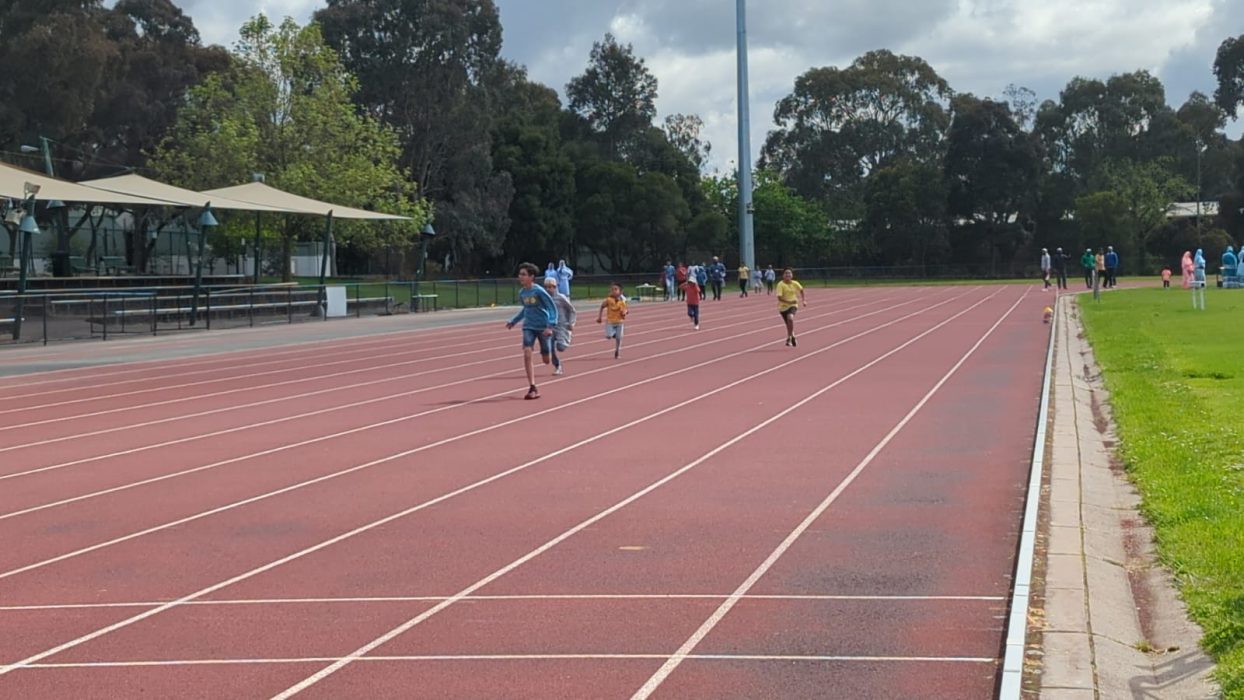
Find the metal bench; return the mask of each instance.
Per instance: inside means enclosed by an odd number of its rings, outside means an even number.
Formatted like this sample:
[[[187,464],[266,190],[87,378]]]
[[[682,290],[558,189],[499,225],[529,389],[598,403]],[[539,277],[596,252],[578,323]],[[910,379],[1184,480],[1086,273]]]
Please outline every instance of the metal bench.
[[[414,294],[411,299],[411,308],[412,312],[427,311],[427,303],[431,303],[433,311],[438,311],[438,299],[439,295],[435,294]]]
[[[111,271],[112,273],[123,272],[127,274],[133,274],[135,270],[133,266],[129,265],[124,256],[104,256],[100,258],[100,264],[106,272]]]

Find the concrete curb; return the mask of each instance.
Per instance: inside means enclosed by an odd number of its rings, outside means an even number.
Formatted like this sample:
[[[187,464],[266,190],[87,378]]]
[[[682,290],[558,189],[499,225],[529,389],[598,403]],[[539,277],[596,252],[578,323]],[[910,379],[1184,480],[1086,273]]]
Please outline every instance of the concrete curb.
[[[1029,609],[1030,633],[1024,696],[1057,699],[1131,698],[1200,699],[1221,697],[1211,678],[1213,663],[1197,646],[1203,632],[1189,620],[1168,572],[1155,561],[1152,531],[1137,511],[1139,498],[1113,453],[1116,443],[1107,395],[1090,346],[1084,338],[1076,300],[1068,296],[1058,303],[1053,384],[1053,417],[1047,461],[1048,477],[1037,569],[1044,572],[1033,580],[1042,590]]]

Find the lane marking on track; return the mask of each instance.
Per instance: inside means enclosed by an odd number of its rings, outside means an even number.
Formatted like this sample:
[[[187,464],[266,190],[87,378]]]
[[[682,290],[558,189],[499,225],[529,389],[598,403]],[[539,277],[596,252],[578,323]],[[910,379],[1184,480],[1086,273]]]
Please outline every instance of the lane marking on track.
[[[936,656],[763,655],[750,655],[705,654],[688,656],[687,660],[713,661],[794,662],[917,663],[952,663],[991,664],[997,661],[992,657]],[[666,658],[667,654],[516,654],[385,656],[365,657],[359,661],[370,663],[435,662],[456,661],[469,662],[492,661],[547,661],[599,660],[610,661],[633,660],[657,660]],[[32,670],[201,666],[244,665],[312,664],[332,661],[334,657],[301,657],[297,658],[210,659],[84,662],[33,664],[25,668]]]
[[[76,432],[72,434],[4,447],[0,447],[0,453],[10,451],[172,422],[342,391],[395,381],[394,376],[380,379],[330,387],[323,389],[248,403],[231,405],[219,408],[87,432]],[[323,379],[403,365],[424,363],[436,359],[451,359],[453,354],[318,376],[220,392],[69,416],[0,428],[0,432],[21,428],[117,413],[169,404],[200,400],[212,397]],[[453,382],[421,388],[410,392],[389,395],[324,410],[334,410],[408,396],[413,394],[509,374],[510,369]],[[513,353],[498,357],[402,375],[395,379],[405,379],[453,371],[461,368],[513,360]],[[676,335],[664,335],[655,341],[648,341],[632,346],[641,347],[698,334],[690,332],[683,332]],[[714,331],[754,322],[759,316],[753,317],[749,314],[740,314],[741,320],[715,327]],[[654,330],[639,331],[631,334],[636,337],[665,333],[673,329],[662,327]],[[479,351],[501,351],[514,348],[511,342]],[[834,313],[870,305],[876,300],[864,303],[834,309]],[[8,475],[0,475],[0,480],[38,472],[34,470]],[[603,350],[577,356],[583,358],[606,355],[608,351]],[[241,426],[233,430],[272,424],[272,421]],[[311,412],[283,418],[290,420],[321,413]],[[195,439],[226,433],[218,432],[196,437]],[[713,340],[729,340],[739,336],[727,336]],[[690,347],[700,347],[714,341],[710,341]],[[92,459],[99,459],[115,455],[101,455]]]
[[[390,336],[417,334],[419,338],[442,331],[450,332],[477,325],[492,324],[496,321],[473,321],[456,325],[406,329],[369,334],[338,340],[304,339],[239,350],[215,350],[189,355],[159,359],[132,360],[114,363],[31,372],[7,377],[0,377],[0,392],[20,388],[75,381],[98,377],[108,378],[155,369],[165,369],[165,365],[171,364],[171,368],[191,367],[214,362],[227,362],[230,357],[239,354],[251,355],[277,349],[270,355],[289,355],[309,351],[305,346],[312,343],[318,348],[335,349],[341,346],[366,345],[370,340],[384,338],[375,344],[387,344],[393,340]],[[41,379],[33,382],[17,383],[4,383],[8,379],[69,372],[79,372],[90,375]],[[200,337],[193,341],[147,349],[159,349],[163,350],[202,345],[204,338]],[[30,356],[30,360],[41,359],[47,362],[48,352],[44,350]],[[131,367],[115,372],[100,372],[108,369]],[[16,359],[6,354],[0,356],[0,360]],[[134,343],[147,342],[151,339],[135,339]],[[209,338],[218,341],[224,338]],[[214,358],[207,361],[201,358]]]
[[[1027,296],[1027,289],[1016,301],[969,349],[872,449],[814,510],[803,520],[743,582],[736,590],[632,696],[632,700],[641,700],[649,697],[703,640],[738,602],[797,540],[838,498],[928,402],[958,371],[976,351],[1013,312]]]
[[[179,384],[165,385],[143,389],[0,410],[0,415],[12,413],[25,413],[94,401],[100,401],[187,388],[294,372],[299,373],[312,372],[312,376],[302,376],[298,378],[186,396],[22,423],[17,423],[0,426],[0,433],[26,428],[181,403],[200,401],[204,399],[310,382],[425,363],[465,355],[499,351],[513,345],[500,341],[513,339],[512,333],[508,338],[504,336],[497,337],[495,345],[475,350],[439,353],[445,349],[479,344],[474,341],[462,343],[399,350],[377,356],[373,355],[368,359],[394,358],[419,353],[431,353],[399,361],[331,373],[313,373],[316,369],[340,365],[356,364],[360,359],[355,357],[310,364],[299,364],[247,374],[239,374]],[[267,364],[289,364],[289,359],[268,363],[257,363],[246,368]],[[448,371],[464,365],[455,365],[441,370]],[[672,314],[666,321],[673,321],[678,317]],[[656,331],[642,331],[638,334],[646,335]]]
[[[461,403],[447,405],[408,415],[294,443],[289,443],[257,452],[39,505],[0,514],[0,521],[106,495],[304,446],[459,408],[516,393],[511,389]],[[403,457],[554,411],[562,409],[745,354],[753,350],[749,349],[729,354],[589,397],[561,404],[553,408],[435,442],[360,466],[354,467],[248,500],[249,502]],[[34,469],[0,477],[0,481],[27,475],[43,473],[116,456],[126,455],[239,431],[276,424],[303,417],[322,414],[447,387],[479,381],[479,376],[446,384],[414,390],[401,394],[290,416],[166,442]],[[725,337],[564,377],[563,382],[612,370],[670,355],[681,354],[686,350],[744,337],[766,331],[761,329]],[[911,302],[905,302],[827,325],[821,329],[829,329],[898,308]],[[690,332],[675,336],[669,336],[644,344],[665,343],[669,340],[698,334]],[[813,318],[833,316],[845,309],[839,309]],[[504,370],[484,377],[508,375],[512,370]],[[0,579],[7,577],[11,572],[0,573]],[[611,351],[603,350],[596,354],[606,354]]]
[[[1004,596],[973,595],[882,595],[749,594],[741,597],[745,600],[850,602],[1003,602],[1008,599]],[[352,597],[194,600],[186,602],[185,606],[234,606],[324,604],[355,604],[429,602],[439,602],[451,599],[451,595],[430,596]],[[652,600],[656,601],[683,600],[725,600],[730,594],[557,594],[471,595],[464,599],[474,601],[585,601]],[[0,605],[0,612],[133,608],[145,608],[162,606],[169,601],[151,601],[145,602],[81,603],[34,605]]]
[[[1,676],[41,660],[197,599],[393,521],[472,491],[551,459],[681,408],[703,398],[727,391],[752,379],[767,375],[794,364],[956,300],[973,292],[969,291],[926,307],[783,363],[771,367],[625,424],[621,425],[493,475],[349,531],[162,605],[117,622],[0,668]],[[723,450],[778,419],[780,415],[769,419],[603,512],[582,523],[432,609],[438,612],[574,534],[702,463]],[[1,574],[0,579],[184,523],[279,493],[279,491],[169,523]],[[854,377],[996,296],[997,291],[860,367],[823,389],[821,393]],[[536,418],[590,399],[583,399],[531,414],[509,422]],[[413,626],[431,615],[426,615],[409,622],[402,627]],[[592,398],[599,398],[624,389],[615,389]],[[333,666],[333,671],[349,662],[342,660]],[[643,382],[658,381],[665,377],[654,377]],[[366,468],[369,464],[356,467],[348,471]],[[316,677],[327,674],[325,668]],[[369,645],[361,654],[375,647]]]
[[[604,510],[572,527],[540,546],[465,588],[454,596],[396,627],[274,697],[280,699],[291,697],[416,626],[576,534],[631,504],[777,421],[821,395],[871,368],[971,311],[997,295],[997,291],[895,347],[758,424],[742,432],[680,468]],[[701,399],[696,397],[650,416],[654,417]],[[828,350],[830,346],[778,366],[794,363]],[[771,368],[755,376],[761,376],[777,369]],[[630,425],[617,427],[617,430],[624,430]],[[717,391],[733,388],[727,385]],[[920,310],[911,315],[917,315],[924,312]]]

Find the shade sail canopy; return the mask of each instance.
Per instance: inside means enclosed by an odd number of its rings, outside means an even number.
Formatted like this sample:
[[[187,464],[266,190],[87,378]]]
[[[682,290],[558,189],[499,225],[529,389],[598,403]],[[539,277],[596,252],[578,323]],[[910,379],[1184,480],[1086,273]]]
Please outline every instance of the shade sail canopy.
[[[0,196],[15,199],[25,198],[24,187],[26,182],[41,187],[36,196],[41,201],[60,200],[64,202],[76,202],[98,204],[169,206],[176,203],[155,198],[112,192],[55,178],[22,168],[0,163]]]
[[[329,203],[288,193],[259,182],[205,191],[201,194],[212,197],[221,196],[235,200],[274,207],[290,212],[320,215],[332,214],[335,218],[380,221],[388,221],[411,220],[407,217],[363,210]]]
[[[223,196],[213,196],[163,183],[135,174],[128,174],[115,177],[86,181],[79,184],[116,193],[164,200],[185,206],[204,207],[210,204],[213,209],[290,213],[291,210],[267,205],[233,200]]]

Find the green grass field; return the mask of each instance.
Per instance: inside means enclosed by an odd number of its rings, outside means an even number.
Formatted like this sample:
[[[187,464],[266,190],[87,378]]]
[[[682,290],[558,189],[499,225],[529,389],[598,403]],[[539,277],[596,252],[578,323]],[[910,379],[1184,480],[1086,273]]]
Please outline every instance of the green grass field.
[[[1207,311],[1193,311],[1190,292],[1176,287],[1168,291],[1152,288],[1109,292],[1099,303],[1083,295],[1079,302],[1087,331],[1109,388],[1121,442],[1121,457],[1142,495],[1144,513],[1156,529],[1160,556],[1175,574],[1192,616],[1204,629],[1203,647],[1219,662],[1218,676],[1227,698],[1244,699],[1244,290],[1207,289]]]

